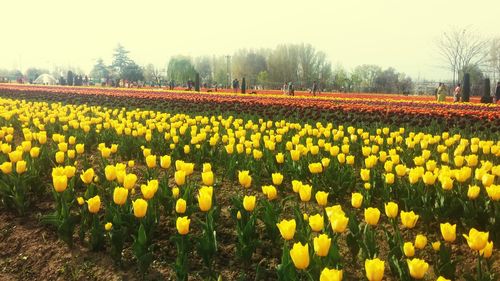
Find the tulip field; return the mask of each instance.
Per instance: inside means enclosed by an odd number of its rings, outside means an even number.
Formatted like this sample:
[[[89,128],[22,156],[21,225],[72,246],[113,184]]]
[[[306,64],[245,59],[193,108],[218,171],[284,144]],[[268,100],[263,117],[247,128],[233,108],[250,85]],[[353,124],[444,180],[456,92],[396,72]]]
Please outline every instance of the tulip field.
[[[500,106],[475,103],[438,103],[429,99],[362,96],[291,97],[273,94],[251,95],[142,89],[122,89],[79,87],[42,87],[4,84],[0,89],[0,280],[344,280],[468,280],[491,281],[500,279]],[[20,228],[29,233],[15,248],[11,246]],[[68,256],[64,265],[53,261],[55,253]],[[27,244],[36,248],[27,255],[22,254]],[[26,273],[36,263],[40,271]],[[83,255],[82,264],[70,263]]]

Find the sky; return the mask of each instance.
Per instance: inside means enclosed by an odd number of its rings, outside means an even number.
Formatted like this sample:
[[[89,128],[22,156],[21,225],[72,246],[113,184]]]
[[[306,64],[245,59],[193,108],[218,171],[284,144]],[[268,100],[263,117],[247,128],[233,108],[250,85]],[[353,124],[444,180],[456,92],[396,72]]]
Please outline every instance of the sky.
[[[8,0],[0,2],[0,68],[15,68],[23,70],[31,66],[53,69],[57,65],[79,67],[86,72],[90,71],[97,58],[102,58],[110,64],[112,51],[120,43],[130,51],[130,57],[142,65],[151,63],[160,68],[165,67],[170,57],[177,55],[223,55],[232,54],[239,48],[271,48],[284,43],[310,43],[318,50],[325,52],[333,65],[340,64],[348,70],[362,64],[376,64],[385,68],[392,67],[411,76],[414,80],[425,79],[437,80],[449,78],[451,74],[444,68],[434,43],[442,33],[452,28],[470,26],[486,37],[500,36],[500,0],[324,0],[254,0],[250,1],[230,0],[188,0],[176,1],[144,0],[140,1],[122,0],[87,0],[83,1],[63,0]]]

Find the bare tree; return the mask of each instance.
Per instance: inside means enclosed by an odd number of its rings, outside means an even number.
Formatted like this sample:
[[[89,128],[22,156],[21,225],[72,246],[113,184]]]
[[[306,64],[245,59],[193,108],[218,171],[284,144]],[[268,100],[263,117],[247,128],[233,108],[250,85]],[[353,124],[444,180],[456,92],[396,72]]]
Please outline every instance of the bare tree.
[[[497,37],[491,41],[489,64],[489,65],[492,70],[494,74],[494,79],[496,78],[500,78],[500,37]]]
[[[464,68],[475,66],[480,66],[487,61],[488,54],[487,49],[489,42],[488,40],[483,38],[478,32],[470,27],[465,27],[463,28],[453,28],[449,31],[443,33],[436,43],[440,56],[447,65],[446,68],[453,72],[453,81],[455,82],[458,75]]]

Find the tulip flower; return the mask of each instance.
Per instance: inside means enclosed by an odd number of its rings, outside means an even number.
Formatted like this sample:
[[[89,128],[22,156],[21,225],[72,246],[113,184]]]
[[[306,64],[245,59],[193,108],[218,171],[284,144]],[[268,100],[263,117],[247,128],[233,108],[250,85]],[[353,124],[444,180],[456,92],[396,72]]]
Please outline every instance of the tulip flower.
[[[106,231],[110,231],[112,228],[112,223],[111,222],[107,222],[105,225],[105,229]]]
[[[434,251],[439,251],[441,246],[441,242],[439,241],[434,242],[432,243],[432,247]]]
[[[493,184],[487,187],[486,186],[486,191],[489,198],[494,201],[499,201],[500,199],[500,185],[495,185]]]
[[[173,198],[178,198],[180,191],[178,187],[174,187],[173,189],[172,187],[172,194]]]
[[[415,258],[411,260],[407,260],[409,271],[411,276],[416,279],[423,279],[430,265],[423,260],[416,258]]]
[[[299,160],[300,158],[300,151],[296,150],[291,150],[290,153],[292,161],[296,161],[295,162]]]
[[[169,155],[165,155],[160,157],[160,164],[161,168],[166,169],[168,169],[171,165],[171,157]]]
[[[273,184],[277,186],[281,185],[281,184],[283,180],[283,175],[280,173],[272,173],[272,180]]]
[[[456,224],[452,225],[449,223],[441,223],[440,226],[441,233],[444,240],[448,242],[454,242],[456,239]]]
[[[341,270],[325,268],[321,271],[320,277],[320,281],[341,281],[343,277],[343,271]]]
[[[315,198],[319,206],[325,207],[327,204],[328,198],[328,194],[327,192],[319,191],[315,193]]]
[[[416,223],[418,220],[419,216],[414,213],[413,211],[409,212],[401,211],[400,215],[402,224],[407,228],[411,229],[415,227]]]
[[[364,181],[369,181],[370,179],[370,170],[368,169],[361,169],[360,172],[361,179]]]
[[[204,185],[208,186],[212,186],[214,183],[214,175],[212,171],[208,171],[206,172],[202,172],[202,181]]]
[[[279,153],[274,157],[276,158],[276,162],[279,164],[285,163],[284,162],[284,157],[283,153]]]
[[[1,170],[3,174],[10,174],[12,171],[12,162],[5,162],[0,165],[0,170]]]
[[[467,193],[468,198],[471,200],[475,200],[478,196],[480,192],[480,187],[476,185],[469,185]]]
[[[186,201],[184,199],[180,198],[176,201],[175,210],[178,214],[182,214],[185,213],[186,209]]]
[[[489,234],[489,232],[483,232],[479,231],[474,228],[473,228],[469,231],[469,235],[463,234],[463,237],[466,238],[468,244],[470,248],[476,251],[478,251],[483,250],[486,246],[488,242]]]
[[[84,148],[84,144],[76,144],[75,149],[78,155],[79,154],[83,154],[85,150]]]
[[[306,202],[310,201],[311,197],[312,186],[308,185],[301,185],[299,189],[299,196],[302,202]]]
[[[142,218],[146,215],[148,204],[146,200],[140,198],[133,201],[133,206],[134,216],[137,218]]]
[[[490,258],[492,254],[493,248],[493,241],[491,241],[486,244],[486,246],[481,250],[480,250],[479,254],[485,258]]]
[[[413,257],[415,253],[415,249],[413,243],[411,242],[405,242],[403,246],[403,251],[405,255],[405,256],[409,257]]]
[[[68,179],[72,178],[72,176],[73,178],[76,172],[76,167],[74,166],[65,166],[64,169],[64,173]]]
[[[322,257],[326,257],[328,254],[331,244],[331,238],[330,238],[325,234],[321,234],[313,239],[314,250],[317,256]]]
[[[80,205],[81,206],[85,204],[85,199],[84,201],[83,197],[78,197],[77,200],[78,205]]]
[[[364,210],[365,222],[368,224],[373,226],[378,224],[378,223],[380,216],[380,210],[376,208],[369,207]]]
[[[38,147],[32,147],[30,151],[30,157],[36,159],[34,158],[38,158],[40,154],[40,148]]]
[[[348,222],[349,220],[343,213],[335,212],[330,217],[330,221],[332,229],[335,233],[343,233],[347,227]]]
[[[56,151],[55,157],[56,163],[61,164],[63,163],[65,159],[65,155],[64,152],[58,151],[57,153]]]
[[[156,162],[157,158],[156,155],[149,155],[146,157],[146,161],[147,167],[151,169],[151,168],[155,168],[156,166]]]
[[[99,212],[101,205],[101,201],[99,196],[97,195],[87,200],[88,208],[89,212],[94,214]]]
[[[362,204],[363,200],[363,195],[360,193],[352,193],[351,201],[351,205],[355,208],[360,208]]]
[[[198,201],[199,207],[201,211],[206,212],[210,210],[212,206],[212,194],[208,191],[202,191],[200,188],[198,196]]]
[[[112,165],[107,165],[105,168],[105,174],[106,178],[108,181],[112,181],[116,179],[116,167]]]
[[[288,240],[292,240],[294,236],[296,229],[296,223],[295,219],[287,220],[286,221],[285,219],[278,223],[277,222],[277,226],[279,230],[281,235],[282,235],[283,239]]]
[[[68,180],[65,174],[60,176],[53,176],[53,185],[56,192],[60,193],[65,191],[67,187],[68,184],[67,181]]]
[[[176,171],[174,175],[174,178],[177,185],[180,186],[184,184],[185,184],[186,180],[186,175],[185,171],[181,170],[177,171]]]
[[[94,176],[94,170],[91,168],[89,168],[80,175],[81,180],[86,184],[90,184],[93,180]]]
[[[21,174],[25,172],[26,172],[27,168],[27,166],[26,168],[27,164],[26,161],[22,160],[21,160],[17,162],[16,163],[16,172],[17,174]]]
[[[427,237],[423,235],[419,234],[418,234],[415,239],[415,243],[414,244],[417,249],[422,249],[426,246],[427,242]]]
[[[293,180],[292,183],[292,188],[295,193],[298,193],[299,192],[301,185],[302,187],[302,182],[301,182],[297,180]]]
[[[123,186],[128,190],[133,189],[137,180],[137,175],[133,174],[126,174],[124,177],[123,182]]]
[[[365,260],[365,266],[366,276],[369,281],[380,281],[383,279],[385,267],[385,262],[377,258],[373,259],[369,259]]]
[[[317,174],[322,172],[323,171],[323,167],[321,163],[311,163],[308,165],[309,171],[313,174]]]
[[[398,207],[397,203],[393,202],[389,202],[383,206],[385,206],[385,214],[390,218],[396,218],[398,214]]]
[[[314,215],[309,217],[309,224],[313,232],[320,232],[324,227],[324,219],[322,215],[318,214]]]
[[[254,196],[244,196],[243,201],[243,205],[245,210],[249,212],[253,211],[255,207],[256,201],[256,197]]]
[[[302,270],[306,269],[309,265],[309,248],[307,242],[304,246],[299,242],[295,243],[290,251],[290,255],[294,264],[297,269]]]
[[[186,217],[178,217],[176,221],[176,226],[177,230],[180,235],[185,235],[189,233],[190,220],[189,218],[185,216]]]
[[[113,196],[113,200],[115,204],[120,205],[120,206],[125,204],[127,200],[128,194],[128,189],[121,187],[117,187],[114,189]]]
[[[443,276],[439,276],[436,280],[437,281],[452,281],[452,280],[444,278]]]
[[[212,171],[212,167],[210,163],[203,163],[202,170],[203,173],[210,172]]]
[[[238,174],[239,183],[245,188],[249,188],[250,187],[252,182],[252,178],[249,173],[249,171],[239,171]]]

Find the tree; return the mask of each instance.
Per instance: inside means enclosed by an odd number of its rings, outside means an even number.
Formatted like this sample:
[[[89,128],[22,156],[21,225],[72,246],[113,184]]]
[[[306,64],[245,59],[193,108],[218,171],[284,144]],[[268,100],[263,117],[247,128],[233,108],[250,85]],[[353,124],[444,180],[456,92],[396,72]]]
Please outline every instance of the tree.
[[[366,92],[374,92],[375,88],[374,84],[375,80],[379,75],[382,71],[381,67],[376,65],[360,65],[362,66],[358,66],[354,69],[353,74],[356,78],[356,80],[360,82],[356,84],[359,89],[359,91]]]
[[[375,78],[374,83],[375,92],[392,93],[397,92],[398,90],[398,80],[399,76],[397,72],[396,72],[394,68],[389,68],[379,73],[379,75]]]
[[[118,44],[114,51],[112,63],[111,67],[115,68],[115,69],[117,73],[121,73],[121,70],[126,66],[132,62],[128,56],[129,51],[128,51],[120,44]]]
[[[267,70],[267,64],[265,54],[265,50],[258,51],[254,50],[240,49],[233,55],[232,60],[232,74],[236,77],[246,77],[249,83],[253,84],[257,83],[257,75],[261,72]]]
[[[263,89],[265,86],[268,82],[269,76],[267,71],[262,71],[258,73],[256,81],[257,85],[261,86]]]
[[[50,72],[49,71],[45,69],[34,68],[32,67],[33,68],[28,68],[25,73],[27,79],[30,83],[37,79],[41,74],[45,74]]]
[[[122,68],[121,75],[122,79],[128,80],[133,82],[142,81],[144,80],[144,76],[143,69],[138,65],[134,62],[131,62],[126,65]]]
[[[159,85],[161,81],[162,79],[163,81],[162,72],[159,68],[157,68],[152,64],[148,64],[144,69],[143,74],[144,72],[144,80],[147,82],[153,83]]]
[[[207,56],[203,56],[201,57],[197,57],[195,60],[195,70],[199,73],[201,82],[211,84],[213,79],[212,78],[212,64],[211,59]]]
[[[466,27],[464,28],[453,28],[449,31],[443,33],[441,37],[437,40],[436,45],[440,56],[446,66],[453,74],[453,82],[455,83],[459,74],[464,68],[472,66],[479,66],[487,60],[487,54],[486,50],[489,42],[470,27]]]
[[[496,78],[500,78],[500,37],[497,37],[491,41],[491,43],[489,55],[489,64],[494,73],[498,75]]]
[[[189,80],[194,79],[196,71],[191,61],[191,57],[182,56],[178,56],[170,59],[168,66],[168,76],[169,80],[173,80],[179,83],[183,83]]]
[[[108,78],[109,78],[110,74],[108,67],[106,67],[106,66],[101,58],[99,58],[90,73],[90,75],[95,81],[100,82]]]

